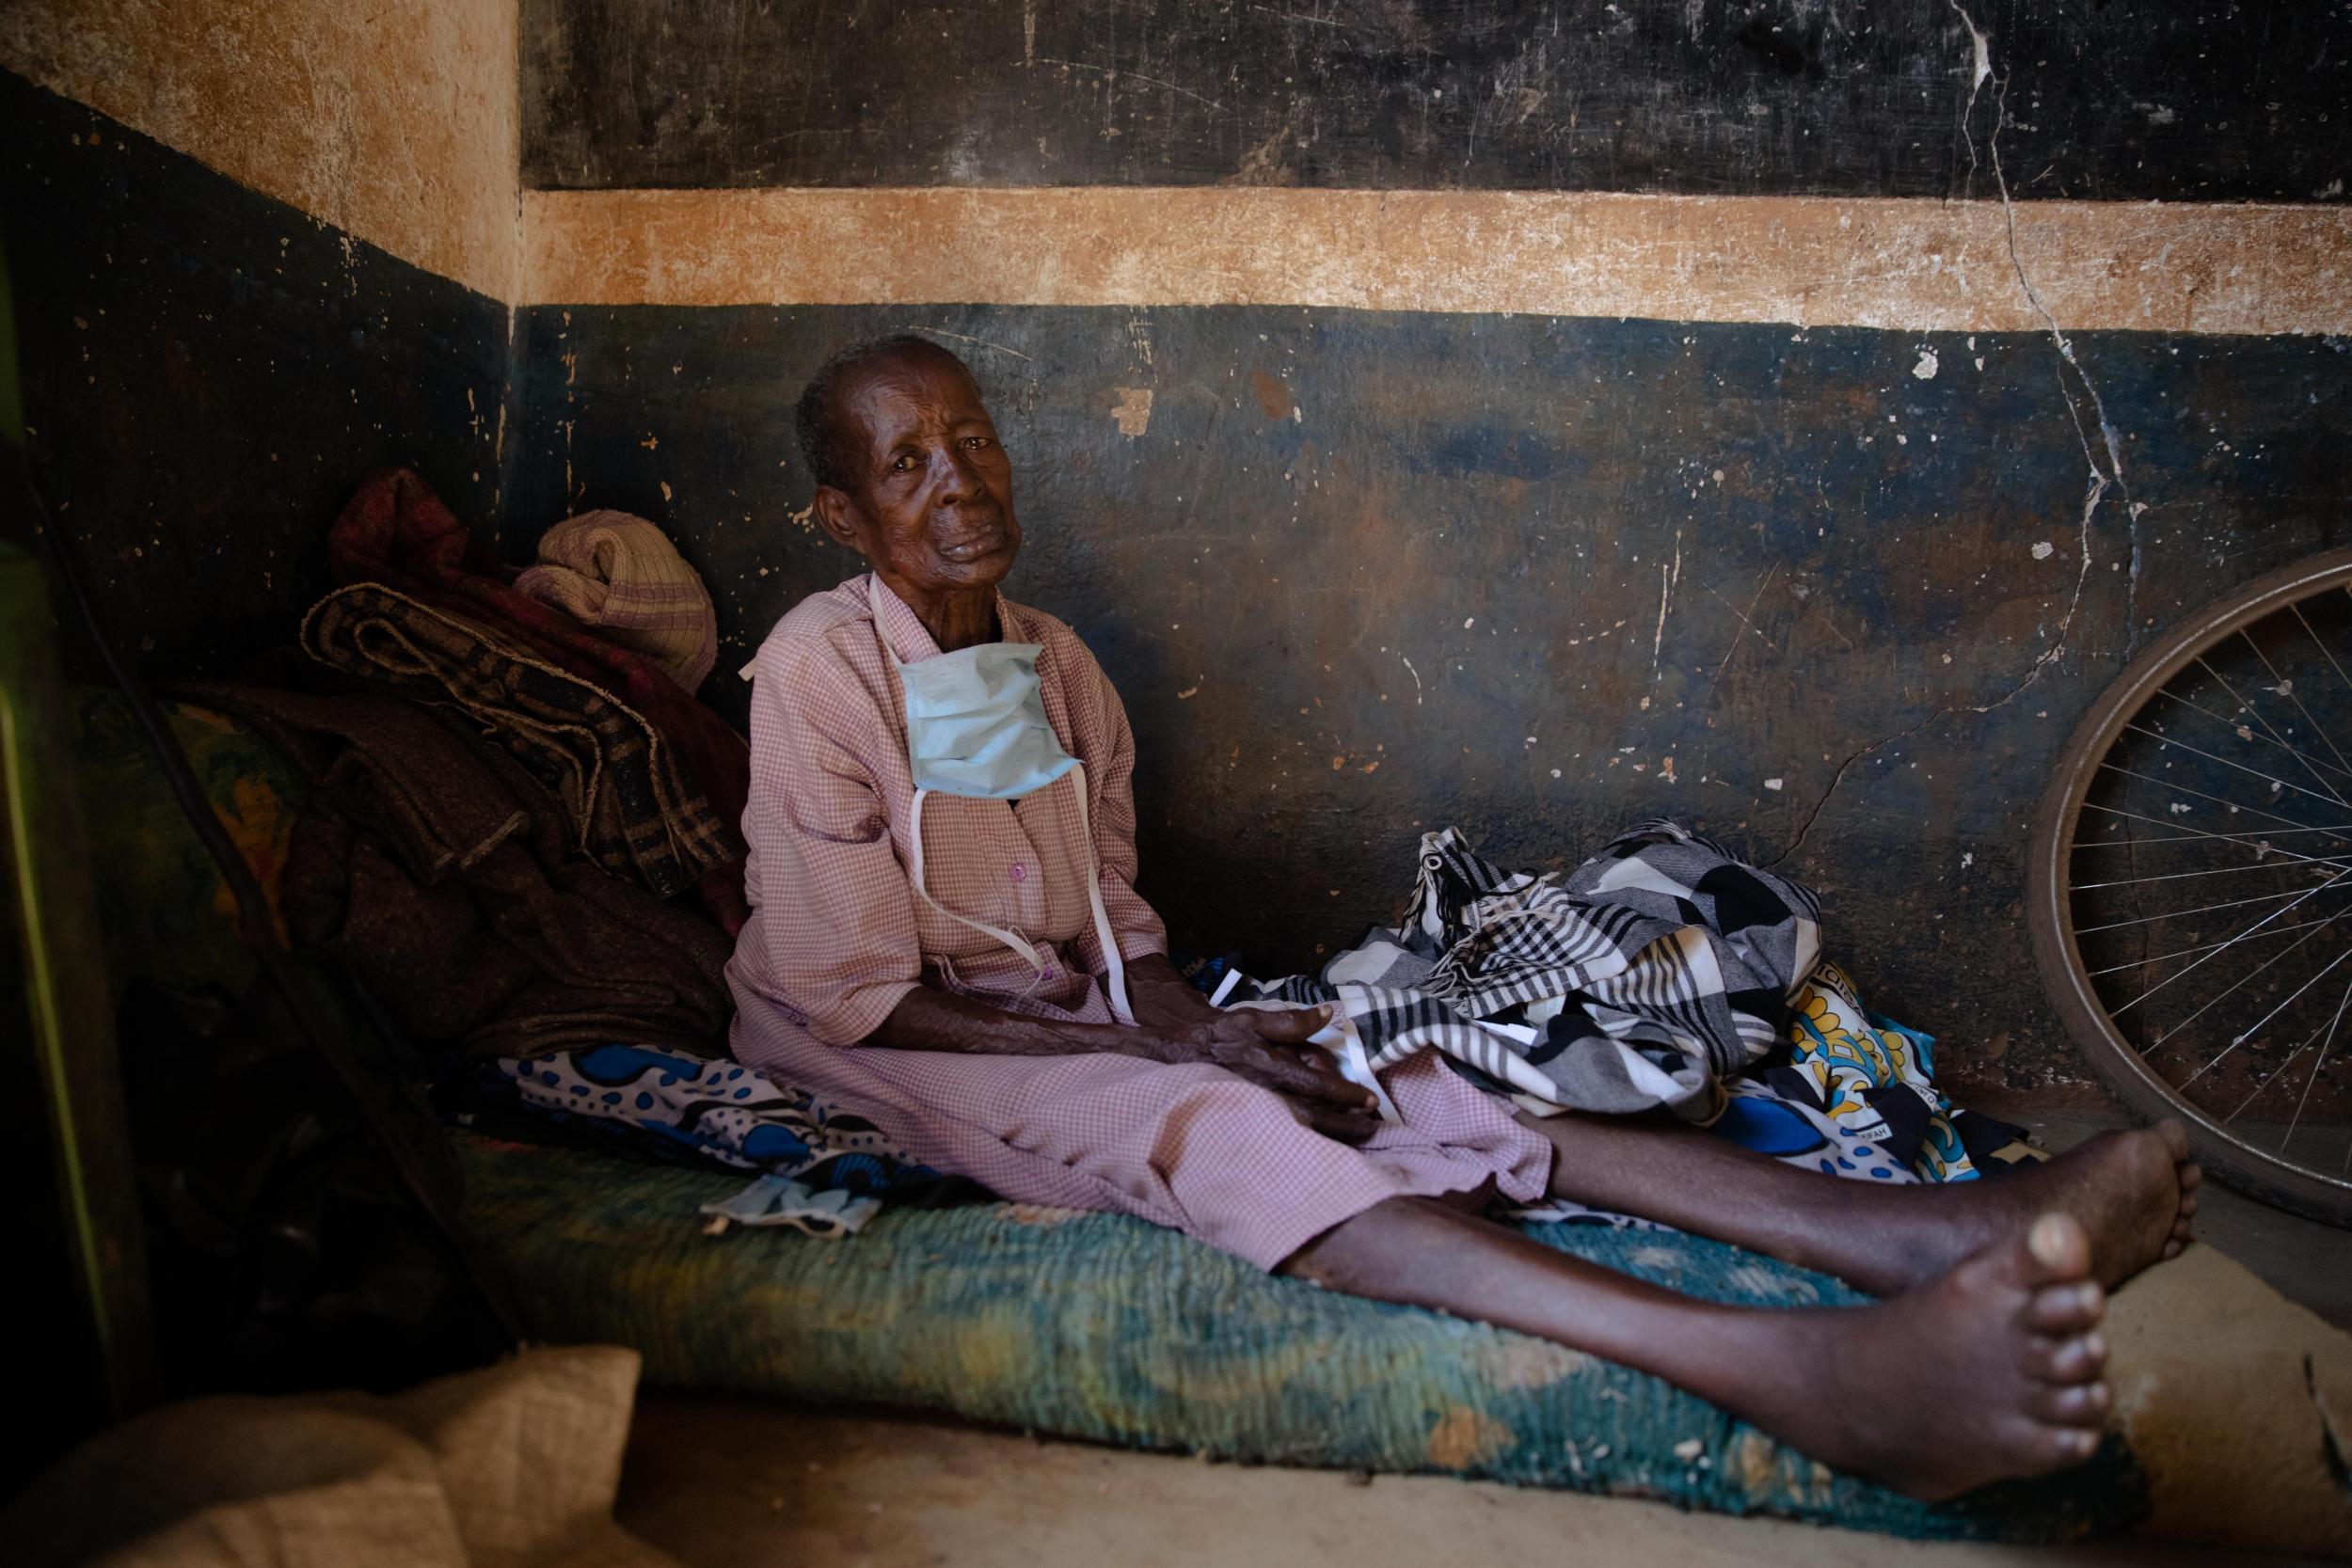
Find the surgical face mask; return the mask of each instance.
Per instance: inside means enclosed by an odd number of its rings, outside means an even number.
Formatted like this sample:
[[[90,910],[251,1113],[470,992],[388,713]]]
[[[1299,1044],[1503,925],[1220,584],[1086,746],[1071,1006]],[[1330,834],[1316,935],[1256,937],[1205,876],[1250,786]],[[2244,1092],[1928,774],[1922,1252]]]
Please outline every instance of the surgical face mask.
[[[898,662],[882,631],[882,586],[878,576],[868,576],[868,594],[878,640],[898,676],[903,694],[910,762],[915,791],[910,825],[911,881],[917,895],[948,919],[989,936],[1021,956],[1041,981],[1048,972],[1036,947],[1017,932],[987,925],[949,911],[928,893],[924,872],[922,805],[933,792],[973,799],[1013,800],[1041,790],[1075,770],[1079,825],[1088,848],[1089,910],[1104,959],[1111,1009],[1123,1023],[1136,1022],[1124,983],[1123,963],[1102,899],[1088,813],[1088,787],[1082,765],[1065,752],[1045,713],[1036,664],[1040,644],[988,642],[910,664]]]
[[[917,789],[977,799],[1016,800],[1052,784],[1078,764],[1064,751],[1045,714],[1036,665],[1040,645],[998,642],[982,644],[897,668],[903,690],[913,777]]]

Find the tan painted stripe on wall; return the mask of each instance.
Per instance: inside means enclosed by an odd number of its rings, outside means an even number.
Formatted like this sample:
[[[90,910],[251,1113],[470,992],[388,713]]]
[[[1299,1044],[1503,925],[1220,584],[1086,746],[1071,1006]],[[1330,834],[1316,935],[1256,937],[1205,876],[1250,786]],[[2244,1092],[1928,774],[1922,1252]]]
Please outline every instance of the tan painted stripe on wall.
[[[2008,215],[1998,201],[1267,189],[1099,188],[533,192],[525,195],[526,297],[536,304],[757,304],[1260,305],[1862,325],[1927,331],[2031,330],[2047,325],[2018,277],[2062,326],[2228,333],[2342,333],[2352,329],[2352,210],[2297,206],[2035,202],[2015,205],[2015,264]]]
[[[329,0],[0,0],[0,64],[391,255],[511,304],[517,300],[522,271],[517,208],[519,150],[516,0],[410,0],[367,5]]]

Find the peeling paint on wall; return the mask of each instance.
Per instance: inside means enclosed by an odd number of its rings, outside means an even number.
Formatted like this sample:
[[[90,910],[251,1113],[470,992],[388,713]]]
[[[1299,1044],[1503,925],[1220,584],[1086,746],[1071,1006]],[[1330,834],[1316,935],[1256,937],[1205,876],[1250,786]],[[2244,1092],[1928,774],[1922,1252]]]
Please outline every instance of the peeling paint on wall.
[[[1150,388],[1122,387],[1113,389],[1116,402],[1112,409],[1112,416],[1121,434],[1130,437],[1141,436],[1147,433],[1152,405],[1152,393]]]

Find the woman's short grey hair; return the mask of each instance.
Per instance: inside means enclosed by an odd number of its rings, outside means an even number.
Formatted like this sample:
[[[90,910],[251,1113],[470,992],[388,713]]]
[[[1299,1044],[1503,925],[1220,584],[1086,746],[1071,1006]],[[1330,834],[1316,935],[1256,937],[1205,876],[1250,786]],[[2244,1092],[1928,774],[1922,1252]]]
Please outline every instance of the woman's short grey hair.
[[[853,343],[828,356],[805,386],[794,408],[797,439],[816,484],[848,490],[855,485],[855,458],[843,394],[859,380],[864,372],[878,362],[928,355],[946,358],[969,373],[960,357],[932,341],[912,333],[898,333]]]

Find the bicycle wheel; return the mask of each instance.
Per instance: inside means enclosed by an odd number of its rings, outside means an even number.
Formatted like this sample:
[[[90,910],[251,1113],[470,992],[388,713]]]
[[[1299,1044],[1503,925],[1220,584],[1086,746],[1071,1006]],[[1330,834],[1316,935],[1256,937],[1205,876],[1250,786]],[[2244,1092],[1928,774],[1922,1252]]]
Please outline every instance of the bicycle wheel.
[[[2200,1158],[2217,1178],[2279,1208],[2352,1227],[2352,549],[2318,555],[2265,577],[2190,619],[2132,662],[2075,728],[2039,805],[2028,863],[2027,911],[2036,959],[2054,1005],[2094,1069],[2137,1114],[2183,1119]]]

